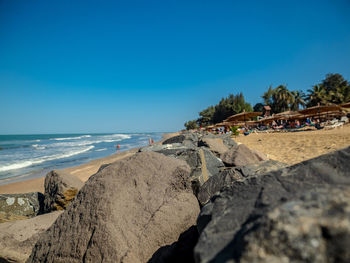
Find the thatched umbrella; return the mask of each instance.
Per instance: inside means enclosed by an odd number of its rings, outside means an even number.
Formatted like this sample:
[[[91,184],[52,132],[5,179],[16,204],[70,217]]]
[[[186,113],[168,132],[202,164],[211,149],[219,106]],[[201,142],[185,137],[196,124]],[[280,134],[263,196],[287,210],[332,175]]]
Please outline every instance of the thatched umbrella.
[[[350,108],[350,102],[346,102],[348,103],[344,103],[340,105],[341,107],[346,108]]]
[[[225,120],[223,121],[227,122],[240,121],[244,121],[244,123],[247,119],[251,119],[250,118],[262,115],[262,112],[247,112],[243,111],[243,112],[233,115],[229,117]]]
[[[299,113],[305,115],[311,115],[316,116],[318,115],[320,119],[321,113],[331,112],[338,111],[342,110],[340,109],[342,108],[338,105],[334,105],[336,104],[332,105],[328,105],[320,106],[320,105],[304,109],[305,110],[300,110]]]

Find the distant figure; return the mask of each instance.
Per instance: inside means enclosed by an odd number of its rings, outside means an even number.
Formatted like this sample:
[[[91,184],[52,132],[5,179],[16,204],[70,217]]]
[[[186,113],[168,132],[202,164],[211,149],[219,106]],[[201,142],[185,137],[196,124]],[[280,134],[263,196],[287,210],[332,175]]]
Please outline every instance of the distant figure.
[[[116,149],[117,147],[117,152],[119,152],[120,146],[118,143],[117,145]]]
[[[152,140],[150,136],[149,141],[149,145],[153,144],[152,143]]]
[[[154,144],[154,141],[151,137],[151,144]]]

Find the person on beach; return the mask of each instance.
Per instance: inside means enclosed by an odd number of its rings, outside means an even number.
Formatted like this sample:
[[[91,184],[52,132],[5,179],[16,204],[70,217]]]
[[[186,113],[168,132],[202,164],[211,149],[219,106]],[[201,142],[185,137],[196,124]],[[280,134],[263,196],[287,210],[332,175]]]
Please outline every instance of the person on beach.
[[[118,143],[116,147],[117,148],[117,152],[119,152],[120,148],[120,145]]]

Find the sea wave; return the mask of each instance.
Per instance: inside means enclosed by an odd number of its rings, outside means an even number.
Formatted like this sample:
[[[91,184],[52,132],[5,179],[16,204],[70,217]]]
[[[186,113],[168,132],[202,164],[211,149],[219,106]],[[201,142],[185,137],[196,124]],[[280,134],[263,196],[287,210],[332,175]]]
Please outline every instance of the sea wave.
[[[0,166],[0,172],[2,172],[27,167],[35,164],[39,164],[48,161],[65,158],[69,157],[86,152],[94,148],[94,146],[90,146],[82,149],[61,154],[57,154],[49,156],[42,157],[24,161],[19,162],[3,166]]]
[[[111,138],[110,137],[114,138],[117,137],[121,139],[129,139],[133,136],[125,134],[124,134],[113,134],[109,135],[105,135],[101,137],[109,138],[107,137]]]
[[[104,151],[108,149],[106,148],[102,148],[104,149],[96,149],[95,151],[99,152],[100,151]]]
[[[33,143],[32,147],[39,150],[45,149],[46,147],[42,145],[34,144]]]
[[[57,138],[53,138],[49,140],[53,140],[60,141],[67,140],[78,140],[84,138],[89,138],[92,136],[90,135],[82,135],[84,136],[71,137]]]

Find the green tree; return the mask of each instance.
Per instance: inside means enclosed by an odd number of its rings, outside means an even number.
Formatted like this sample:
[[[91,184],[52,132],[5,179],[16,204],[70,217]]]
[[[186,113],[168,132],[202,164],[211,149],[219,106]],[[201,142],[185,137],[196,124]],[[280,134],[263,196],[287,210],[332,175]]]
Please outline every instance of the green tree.
[[[236,95],[231,94],[226,98],[222,98],[218,105],[215,106],[215,110],[212,123],[217,123],[221,122],[225,119],[232,115],[245,111],[247,112],[251,112],[252,108],[250,104],[246,102],[242,93],[240,93]]]
[[[264,108],[264,104],[260,103],[258,103],[254,105],[253,110],[255,112],[263,112]]]
[[[328,96],[326,91],[322,85],[314,85],[312,88],[307,90],[308,93],[307,98],[307,105],[308,107],[315,106],[319,104],[321,105],[325,105],[327,104],[329,100],[329,96]]]
[[[292,102],[290,106],[290,109],[294,111],[298,111],[300,106],[304,107],[306,105],[305,98],[305,94],[304,92],[300,90],[301,91],[292,91],[293,98]]]
[[[183,125],[185,126],[187,130],[193,129],[197,129],[198,127],[197,121],[196,120],[192,120],[187,122]]]
[[[313,86],[313,88],[308,90],[307,102],[307,106],[314,106],[318,104],[323,105],[332,103],[339,104],[344,103],[350,101],[350,85],[348,81],[344,79],[342,75],[337,73],[333,74],[331,73],[326,75],[325,79],[319,84]]]
[[[200,117],[197,121],[200,125],[205,126],[212,124],[213,124],[213,118],[215,111],[215,107],[213,106],[211,106],[207,108],[199,113]]]
[[[272,106],[273,103],[272,98],[275,91],[270,84],[270,87],[268,89],[262,96],[265,106],[266,105]]]
[[[276,113],[285,111],[290,110],[290,104],[292,104],[294,99],[293,94],[289,91],[285,85],[279,85],[274,91],[272,95],[273,102],[272,107],[273,111]]]

